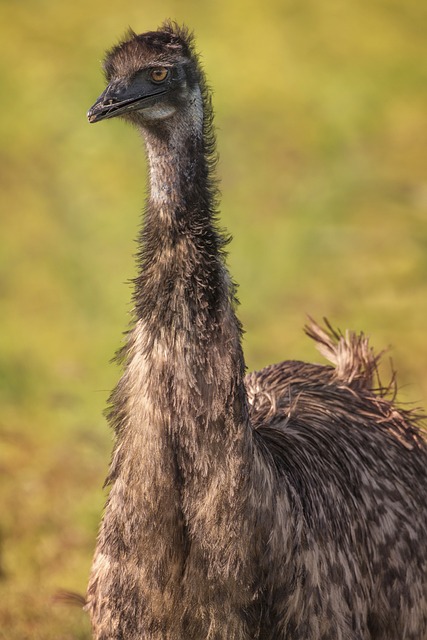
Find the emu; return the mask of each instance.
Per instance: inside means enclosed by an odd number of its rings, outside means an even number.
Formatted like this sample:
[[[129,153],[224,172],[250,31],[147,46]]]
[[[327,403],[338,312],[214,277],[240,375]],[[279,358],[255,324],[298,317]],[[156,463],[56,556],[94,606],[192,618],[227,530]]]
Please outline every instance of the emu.
[[[91,123],[119,116],[137,127],[145,141],[149,167],[149,194],[139,241],[138,270],[134,293],[134,323],[121,354],[123,375],[111,397],[110,422],[117,435],[107,482],[110,491],[99,533],[86,599],[96,640],[427,640],[427,448],[413,412],[399,409],[376,380],[378,358],[363,335],[340,334],[312,323],[307,330],[336,367],[287,361],[246,376],[241,343],[241,325],[236,316],[235,287],[225,267],[225,237],[217,227],[217,185],[214,174],[216,156],[211,99],[189,30],[167,21],[159,30],[138,35],[132,32],[106,55],[104,66],[108,86],[87,114]]]

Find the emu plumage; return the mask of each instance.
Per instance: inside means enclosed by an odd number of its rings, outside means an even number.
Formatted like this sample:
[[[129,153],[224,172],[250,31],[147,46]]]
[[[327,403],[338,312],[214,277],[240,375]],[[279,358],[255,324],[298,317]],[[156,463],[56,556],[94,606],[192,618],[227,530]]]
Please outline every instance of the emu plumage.
[[[157,31],[139,35],[132,33],[106,55],[105,68],[108,86],[87,115],[91,122],[119,116],[135,124],[145,139],[149,166],[149,193],[141,235],[134,298],[134,324],[121,355],[125,372],[111,398],[110,420],[117,436],[108,479],[111,488],[99,534],[86,598],[96,640],[427,640],[427,450],[414,418],[374,391],[375,357],[363,336],[341,336],[312,325],[309,331],[337,367],[285,362],[246,376],[234,287],[224,264],[225,239],[216,226],[215,142],[210,97],[195,51],[193,39],[187,30],[167,22]]]

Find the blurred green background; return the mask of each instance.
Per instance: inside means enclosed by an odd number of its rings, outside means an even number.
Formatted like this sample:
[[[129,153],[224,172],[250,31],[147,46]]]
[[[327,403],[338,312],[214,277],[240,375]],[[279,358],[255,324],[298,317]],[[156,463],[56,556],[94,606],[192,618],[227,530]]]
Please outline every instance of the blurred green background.
[[[321,360],[301,331],[307,312],[320,320],[325,314],[336,326],[366,331],[378,349],[390,346],[404,401],[427,406],[427,177],[427,5],[424,0],[360,0],[353,2],[306,0],[214,0],[102,1],[4,0],[0,3],[1,54],[1,208],[0,455],[0,639],[89,639],[89,624],[80,610],[52,604],[52,596],[60,588],[84,593],[105,493],[102,489],[111,447],[111,435],[102,415],[108,393],[120,374],[109,362],[129,321],[130,278],[134,275],[135,238],[145,192],[146,170],[142,144],[135,132],[117,120],[89,126],[84,115],[104,86],[99,64],[104,52],[130,27],[139,32],[155,28],[168,16],[193,27],[214,94],[219,141],[223,223],[233,235],[228,265],[240,286],[240,314],[247,332],[244,345],[249,369],[286,358]]]

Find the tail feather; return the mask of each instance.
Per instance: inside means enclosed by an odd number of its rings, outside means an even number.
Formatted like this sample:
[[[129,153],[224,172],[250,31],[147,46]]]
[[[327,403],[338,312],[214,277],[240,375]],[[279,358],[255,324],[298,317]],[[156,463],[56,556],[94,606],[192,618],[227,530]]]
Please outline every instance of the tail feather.
[[[359,388],[375,389],[382,396],[395,389],[395,372],[392,370],[392,379],[386,387],[381,384],[378,371],[378,367],[383,351],[376,353],[369,343],[369,338],[362,333],[358,334],[352,331],[346,330],[344,334],[340,331],[334,329],[326,318],[324,318],[325,328],[321,326],[310,317],[305,329],[305,333],[315,341],[317,348],[321,354],[335,366],[335,378],[354,388]]]

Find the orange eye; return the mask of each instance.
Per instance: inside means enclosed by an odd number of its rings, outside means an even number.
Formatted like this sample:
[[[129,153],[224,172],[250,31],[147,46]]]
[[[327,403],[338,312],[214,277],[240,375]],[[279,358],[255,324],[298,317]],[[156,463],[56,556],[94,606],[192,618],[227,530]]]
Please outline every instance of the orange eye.
[[[161,67],[160,68],[156,68],[151,70],[150,73],[150,77],[152,81],[158,83],[162,82],[167,78],[169,74],[169,70],[167,68]]]

